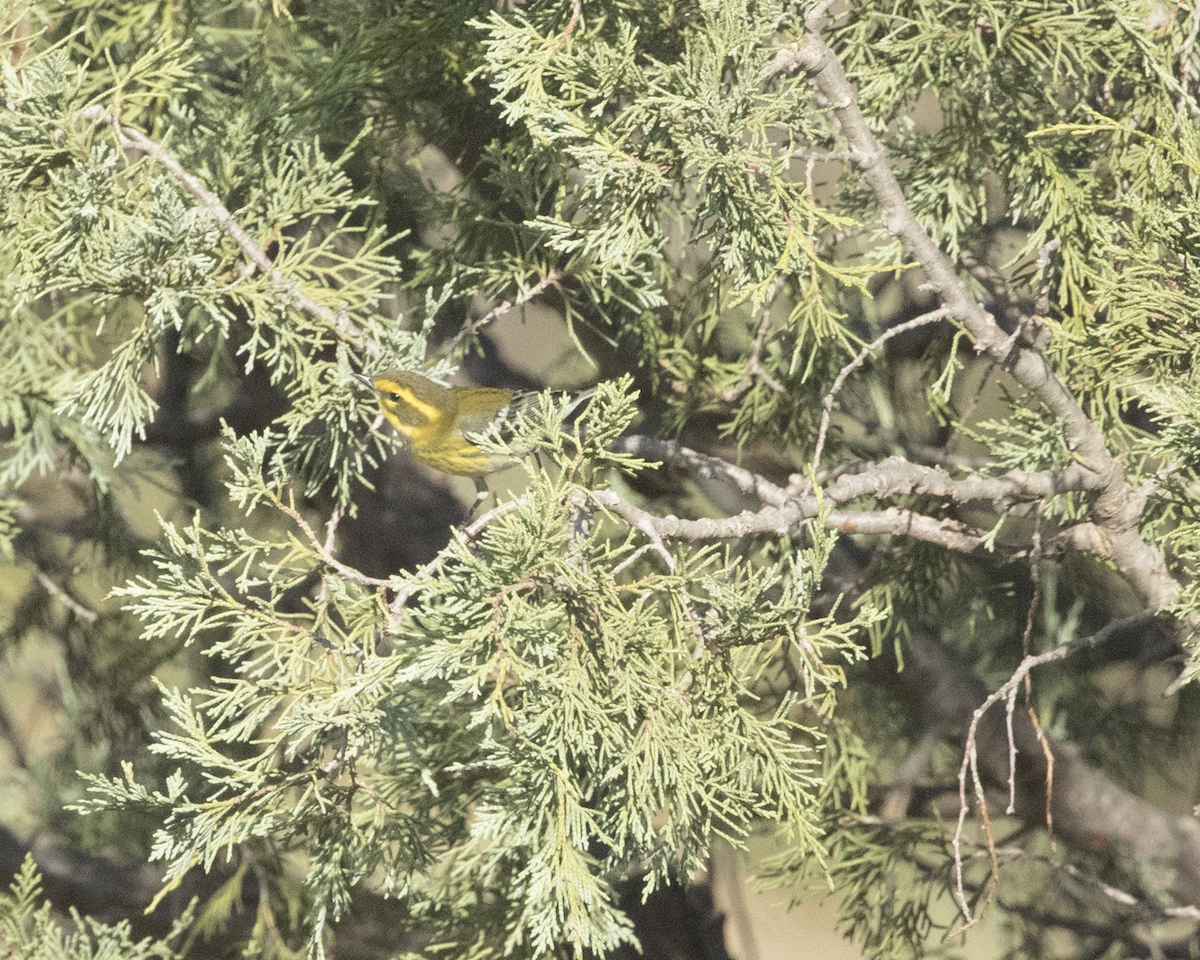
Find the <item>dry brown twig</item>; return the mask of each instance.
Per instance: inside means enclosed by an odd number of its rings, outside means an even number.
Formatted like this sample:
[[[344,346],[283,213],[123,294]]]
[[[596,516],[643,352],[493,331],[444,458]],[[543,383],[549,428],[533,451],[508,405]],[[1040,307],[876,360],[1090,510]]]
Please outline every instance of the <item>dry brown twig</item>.
[[[1147,621],[1150,614],[1140,614],[1111,621],[1094,634],[1065,643],[1037,655],[1027,655],[1005,683],[985,699],[974,711],[967,732],[963,758],[958,776],[960,801],[959,817],[952,842],[955,857],[956,897],[966,922],[964,928],[979,919],[972,914],[964,892],[961,847],[966,818],[970,806],[967,794],[967,780],[970,775],[975,800],[985,825],[985,833],[989,850],[992,854],[993,872],[990,882],[994,887],[998,867],[994,852],[994,842],[989,826],[988,807],[980,775],[977,742],[979,724],[989,709],[1001,700],[1005,701],[1009,743],[1009,765],[1010,813],[1014,810],[1016,766],[1016,753],[1011,723],[1012,709],[1017,689],[1035,667],[1063,659],[1076,652],[1099,644],[1117,632]]]

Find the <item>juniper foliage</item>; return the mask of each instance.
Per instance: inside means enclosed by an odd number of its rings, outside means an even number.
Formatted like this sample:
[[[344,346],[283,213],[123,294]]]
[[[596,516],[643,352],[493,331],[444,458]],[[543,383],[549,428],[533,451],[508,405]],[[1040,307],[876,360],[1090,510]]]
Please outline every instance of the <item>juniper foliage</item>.
[[[221,873],[223,886],[200,907],[196,932],[219,930],[256,888],[249,952],[327,951],[337,922],[368,892],[403,900],[411,948],[463,957],[608,955],[636,940],[627,899],[694,876],[718,840],[743,846],[755,829],[777,830],[776,883],[836,885],[846,928],[874,957],[916,956],[990,907],[1012,922],[1012,955],[1058,955],[1045,930],[1067,931],[1065,951],[1140,948],[1194,900],[1188,828],[1165,812],[1160,833],[1126,829],[1161,815],[1139,792],[1149,772],[1172,777],[1194,707],[1197,525],[1195,423],[1198,13],[1142,0],[803,2],[395,2],[244,5],[62,2],[6,5],[0,117],[0,429],[0,551],[14,578],[3,642],[8,653],[53,648],[63,671],[58,716],[69,744],[51,763],[24,762],[29,801],[63,837],[98,851],[131,851],[165,863],[170,888],[198,869]],[[501,314],[549,306],[600,385],[577,420],[548,393],[511,443],[525,455],[522,491],[462,528],[439,514],[444,536],[428,562],[395,563],[395,514],[418,514],[438,487],[427,474],[392,480],[399,448],[354,374],[399,367],[444,380],[465,363],[510,378],[488,337]],[[963,834],[931,817],[891,827],[876,814],[923,783],[1006,784],[1006,731],[961,765],[972,710],[1038,653],[1027,713],[1012,725],[1014,814],[1023,820],[1006,845],[996,809]],[[1169,654],[1183,663],[1171,717],[1154,726],[1140,701],[1115,702],[1113,666],[1132,662],[1144,681]],[[1045,751],[1066,763],[1065,787],[1026,765]],[[4,927],[11,943],[50,942],[42,921]],[[25,917],[37,895],[27,867],[11,901]],[[1078,818],[1079,783],[1107,801]],[[347,528],[372,530],[354,555]],[[1104,913],[1116,889],[1130,910]]]

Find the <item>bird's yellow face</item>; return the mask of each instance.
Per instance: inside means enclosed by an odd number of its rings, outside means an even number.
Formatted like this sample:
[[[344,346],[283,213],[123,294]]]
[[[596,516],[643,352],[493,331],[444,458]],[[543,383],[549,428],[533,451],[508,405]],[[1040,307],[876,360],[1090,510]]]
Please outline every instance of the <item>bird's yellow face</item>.
[[[359,379],[372,388],[386,418],[402,435],[412,440],[425,436],[441,435],[453,429],[458,412],[457,399],[453,390],[439,385],[418,374],[407,371],[393,371],[374,377],[359,375]]]

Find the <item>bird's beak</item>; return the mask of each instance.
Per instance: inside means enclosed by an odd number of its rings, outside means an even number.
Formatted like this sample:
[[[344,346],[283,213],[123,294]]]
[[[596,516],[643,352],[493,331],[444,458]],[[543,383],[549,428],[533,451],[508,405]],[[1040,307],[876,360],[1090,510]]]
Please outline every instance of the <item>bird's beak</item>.
[[[372,377],[362,374],[352,374],[353,377],[370,388],[374,390],[374,380]]]

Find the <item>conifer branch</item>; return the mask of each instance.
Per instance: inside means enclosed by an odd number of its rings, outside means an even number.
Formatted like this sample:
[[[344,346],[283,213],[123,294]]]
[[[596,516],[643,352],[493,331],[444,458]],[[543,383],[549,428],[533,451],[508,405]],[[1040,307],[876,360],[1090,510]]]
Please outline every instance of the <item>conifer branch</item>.
[[[147,42],[133,12],[46,14],[58,47],[33,39],[7,79],[0,128],[7,318],[0,326],[0,433],[11,496],[0,505],[0,549],[29,570],[7,632],[52,637],[84,688],[64,717],[64,758],[103,726],[103,764],[80,811],[122,811],[175,878],[232,850],[241,868],[204,911],[206,925],[257,895],[262,921],[233,952],[322,950],[333,917],[360,906],[365,887],[406,895],[400,935],[486,960],[654,947],[626,905],[670,876],[694,876],[714,837],[779,824],[792,862],[841,883],[842,920],[886,956],[914,953],[936,908],[984,895],[1022,930],[1125,910],[1090,927],[1121,943],[1200,900],[1200,828],[1118,788],[1105,769],[1173,776],[1176,759],[1148,723],[1123,722],[1112,739],[1082,729],[1101,704],[1068,682],[1052,730],[1071,730],[1080,745],[1055,741],[1015,700],[1051,659],[1075,674],[1125,659],[1133,673],[1178,653],[1157,624],[1197,609],[1199,401],[1193,398],[1200,291],[1189,224],[1200,221],[1200,150],[1180,106],[1196,80],[1198,17],[1178,5],[1072,13],[1032,0],[972,12],[911,0],[883,11],[856,4],[699,4],[650,28],[618,1],[503,4],[469,25],[452,4],[389,12],[364,33],[353,4],[270,25],[272,43],[228,43],[214,63],[190,53],[217,14],[204,8]],[[505,311],[540,299],[560,308],[561,329],[604,375],[573,431],[551,416],[530,419],[527,493],[452,531],[454,497],[379,461],[395,449],[346,375],[359,361],[448,375],[451,355]],[[904,749],[890,714],[925,736],[905,763],[886,811],[897,819],[940,738],[966,742],[962,796],[1005,786],[1027,828],[1003,848],[982,804],[984,837],[958,832],[940,823],[873,824],[860,815],[874,754]],[[468,170],[466,196],[411,203],[421,186],[390,166],[408,150],[399,136]],[[718,400],[742,462],[627,432],[639,412],[690,437],[712,432],[694,399]],[[1042,908],[1028,874],[990,898],[999,865],[1019,857],[1036,870],[1081,877],[1079,901]],[[683,521],[637,499],[648,459],[668,462],[654,493],[683,516],[692,477],[730,515]],[[496,293],[429,357],[435,309],[463,289]],[[149,673],[184,646],[195,652],[185,690],[150,686]],[[980,683],[964,656],[1020,663],[999,691]],[[890,687],[887,717],[837,692],[865,680]],[[940,109],[940,129],[913,124],[914,70]],[[394,38],[428,37],[454,57],[396,57]],[[166,521],[156,542],[140,534],[147,480]],[[957,331],[893,350],[899,332],[940,320]],[[1073,643],[1077,628],[1141,610],[1158,613]],[[414,209],[435,229],[408,243],[393,233]],[[634,390],[616,374],[665,368],[688,394],[647,375]],[[914,881],[878,899],[878,877],[898,868]],[[337,57],[310,57],[313,27],[336,43]],[[419,331],[399,313],[414,300],[431,305]],[[1034,859],[1041,830],[1062,841],[1053,858]],[[549,380],[551,359],[522,355],[521,368]],[[151,418],[162,449],[131,447]],[[27,505],[55,482],[78,496]],[[785,51],[774,46],[802,23],[808,38]],[[124,586],[89,558],[114,558]],[[1013,266],[990,266],[1017,236]]]
[[[665,539],[734,539],[760,533],[783,533],[802,521],[817,517],[822,503],[837,506],[867,497],[881,501],[902,496],[923,495],[965,504],[987,502],[1001,510],[1070,492],[1093,490],[1100,481],[1093,472],[1076,464],[1063,470],[1031,473],[1015,470],[994,478],[975,476],[953,479],[941,468],[923,466],[895,457],[842,476],[817,494],[793,495],[747,470],[675,444],[642,437],[624,438],[620,448],[645,455],[656,455],[696,471],[697,475],[727,480],[744,493],[757,496],[768,505],[727,518],[690,520],[656,517],[607,490],[593,491],[591,496],[600,506],[619,516],[638,529]],[[1029,558],[1027,545],[995,544],[983,534],[958,521],[925,516],[913,510],[890,508],[880,511],[830,512],[826,528],[847,533],[912,536],[958,552],[994,551],[1011,559]],[[1050,553],[1072,548],[1107,557],[1112,544],[1095,524],[1086,523],[1069,527],[1052,538],[1046,548]]]
[[[343,311],[335,311],[316,302],[274,266],[263,250],[249,235],[219,198],[209,190],[196,176],[186,169],[161,145],[140,131],[121,123],[117,115],[106,113],[98,105],[83,111],[86,119],[111,125],[121,147],[141,152],[170,171],[215,217],[223,229],[236,243],[251,263],[250,272],[256,269],[283,290],[290,306],[324,324],[339,337],[356,346],[361,346],[361,331]]]
[[[951,262],[912,213],[900,185],[888,165],[884,148],[871,130],[857,104],[855,92],[838,59],[816,30],[810,29],[802,43],[779,53],[768,71],[774,73],[795,69],[805,70],[830,103],[851,148],[857,155],[858,175],[877,195],[882,223],[920,263],[932,288],[940,295],[944,308],[973,335],[977,351],[990,353],[1020,383],[1034,393],[1063,424],[1073,456],[1101,479],[1095,509],[1098,523],[1105,527],[1112,544],[1112,557],[1124,575],[1139,589],[1151,610],[1176,604],[1183,598],[1178,582],[1170,575],[1162,552],[1141,539],[1137,527],[1142,501],[1125,478],[1120,465],[1108,451],[1104,435],[1083,410],[1042,353],[1017,343],[999,327],[994,318],[970,293]]]

